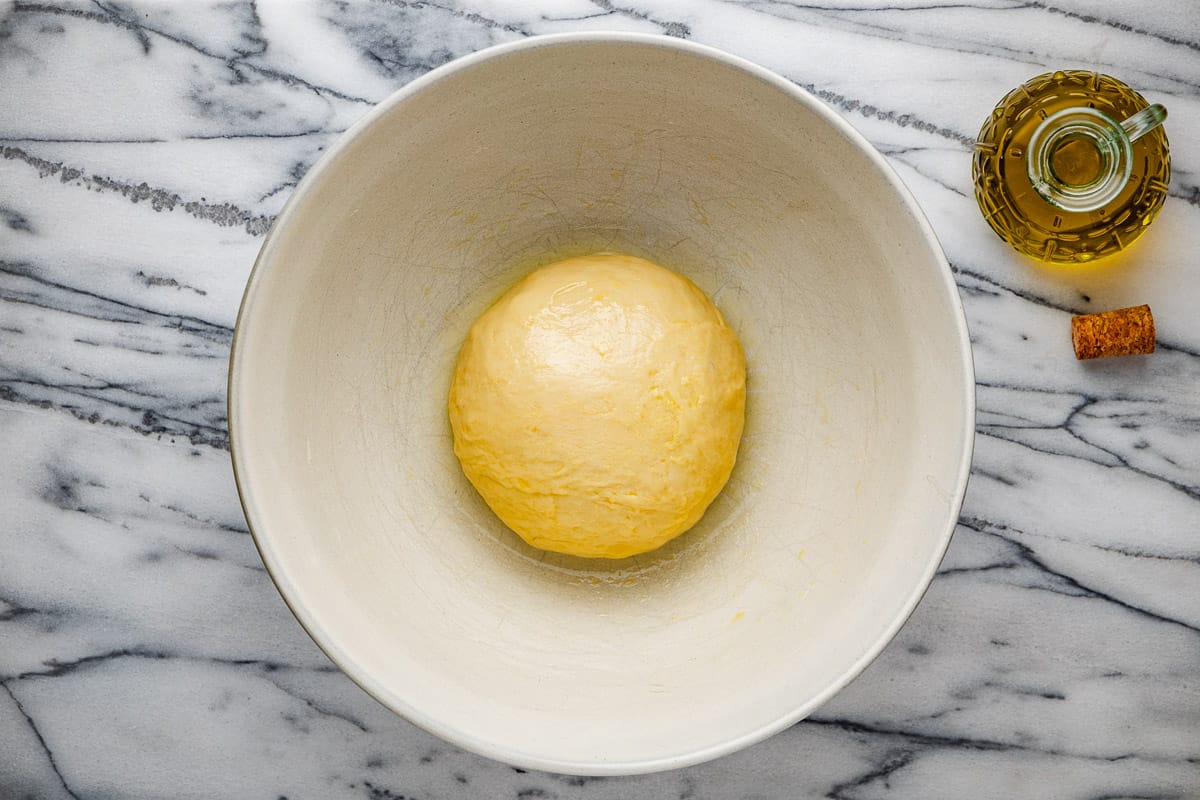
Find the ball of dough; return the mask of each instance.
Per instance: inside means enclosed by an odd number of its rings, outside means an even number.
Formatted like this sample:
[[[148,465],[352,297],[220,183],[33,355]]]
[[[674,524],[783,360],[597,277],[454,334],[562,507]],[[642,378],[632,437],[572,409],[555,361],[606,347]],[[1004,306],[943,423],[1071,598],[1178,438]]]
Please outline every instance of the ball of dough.
[[[745,420],[745,358],[736,336],[706,294],[681,275],[639,258],[607,253],[565,260],[538,269],[506,293],[475,322],[459,355],[448,400],[455,452],[467,477],[502,521],[534,547],[586,557],[621,558],[655,549],[695,524],[725,484],[734,465]]]

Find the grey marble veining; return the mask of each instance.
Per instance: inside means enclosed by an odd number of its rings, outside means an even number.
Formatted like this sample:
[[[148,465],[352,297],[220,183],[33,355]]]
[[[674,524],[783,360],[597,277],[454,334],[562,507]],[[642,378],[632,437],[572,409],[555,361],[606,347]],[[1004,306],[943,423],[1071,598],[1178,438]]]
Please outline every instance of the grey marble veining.
[[[1200,270],[1200,8],[1194,3],[840,0],[818,4],[777,0],[444,0],[440,2],[96,2],[0,2],[0,798],[364,798],[371,800],[454,798],[922,798],[1200,798]],[[967,310],[978,374],[979,430],[972,481],[950,553],[924,601],[893,643],[861,677],[804,723],[744,752],[683,771],[632,778],[586,779],[524,772],[462,752],[394,717],[338,672],[297,626],[266,575],[245,527],[231,477],[224,402],[227,358],[241,290],[266,230],[297,181],[344,128],[399,86],[445,61],[496,43],[549,32],[605,29],[658,32],[720,47],[776,70],[831,104],[883,152],[922,203],[949,255]],[[972,200],[968,151],[983,118],[1010,87],[1053,67],[1086,67],[1112,73],[1168,107],[1174,171],[1166,209],[1142,242],[1117,261],[1086,270],[1045,270],[1009,251],[985,226]],[[1079,364],[1070,356],[1069,314],[1145,302],[1154,307],[1161,343],[1152,357]]]

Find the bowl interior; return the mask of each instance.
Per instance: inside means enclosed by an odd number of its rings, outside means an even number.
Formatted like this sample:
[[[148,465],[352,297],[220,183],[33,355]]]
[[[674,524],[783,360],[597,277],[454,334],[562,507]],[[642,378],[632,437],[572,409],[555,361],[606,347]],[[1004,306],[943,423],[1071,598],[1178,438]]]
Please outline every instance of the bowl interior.
[[[456,743],[510,762],[570,772],[626,772],[680,766],[747,744],[797,719],[855,675],[891,636],[920,596],[944,550],[962,494],[972,412],[970,365],[960,307],[942,257],[919,214],[880,159],[826,109],[767,73],[693,46],[626,35],[531,42],[472,58],[418,82],[379,109],[310,174],[282,215],[252,278],[240,320],[231,379],[231,423],[237,472],[247,515],[272,576],[303,623],[339,665],[384,703]],[[641,255],[683,273],[709,292],[738,333],[748,355],[748,423],[734,477],[697,528],[656,553],[619,562],[586,561],[532,551],[498,522],[463,477],[451,448],[445,401],[454,357],[472,320],[521,275],[546,261],[603,249]]]

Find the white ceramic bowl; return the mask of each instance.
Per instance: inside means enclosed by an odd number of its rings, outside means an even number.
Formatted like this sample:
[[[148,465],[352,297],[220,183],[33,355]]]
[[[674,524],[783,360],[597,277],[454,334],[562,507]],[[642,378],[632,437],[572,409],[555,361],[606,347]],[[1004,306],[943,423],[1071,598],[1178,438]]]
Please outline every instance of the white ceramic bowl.
[[[246,515],[265,563],[294,614],[333,661],[383,704],[455,744],[513,764],[581,775],[644,772],[697,763],[755,742],[804,717],[861,671],[897,631],[924,592],[947,546],[964,492],[973,438],[973,372],[961,304],[940,247],[915,202],[886,163],[849,125],[804,91],[760,67],[711,49],[667,38],[605,33],[532,39],[462,58],[406,86],[357,123],[306,176],[274,225],[245,291],[231,365],[229,404],[233,459]],[[453,360],[470,322],[522,274],[548,259],[611,249],[647,257],[682,272],[711,294],[742,339],[750,366],[747,427],[734,477],[696,529],[655,553],[621,562],[588,562],[532,551],[501,525],[466,482],[452,452],[445,402]]]

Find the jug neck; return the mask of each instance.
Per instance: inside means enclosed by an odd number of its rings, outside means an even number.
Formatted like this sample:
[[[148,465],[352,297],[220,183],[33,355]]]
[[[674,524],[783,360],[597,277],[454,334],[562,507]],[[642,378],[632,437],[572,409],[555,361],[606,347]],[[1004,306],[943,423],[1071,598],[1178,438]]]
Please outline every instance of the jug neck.
[[[1089,212],[1103,209],[1120,195],[1129,181],[1132,169],[1132,142],[1120,124],[1103,113],[1092,108],[1081,107],[1066,109],[1051,115],[1037,128],[1029,143],[1026,160],[1029,178],[1035,190],[1051,205],[1069,212]]]

